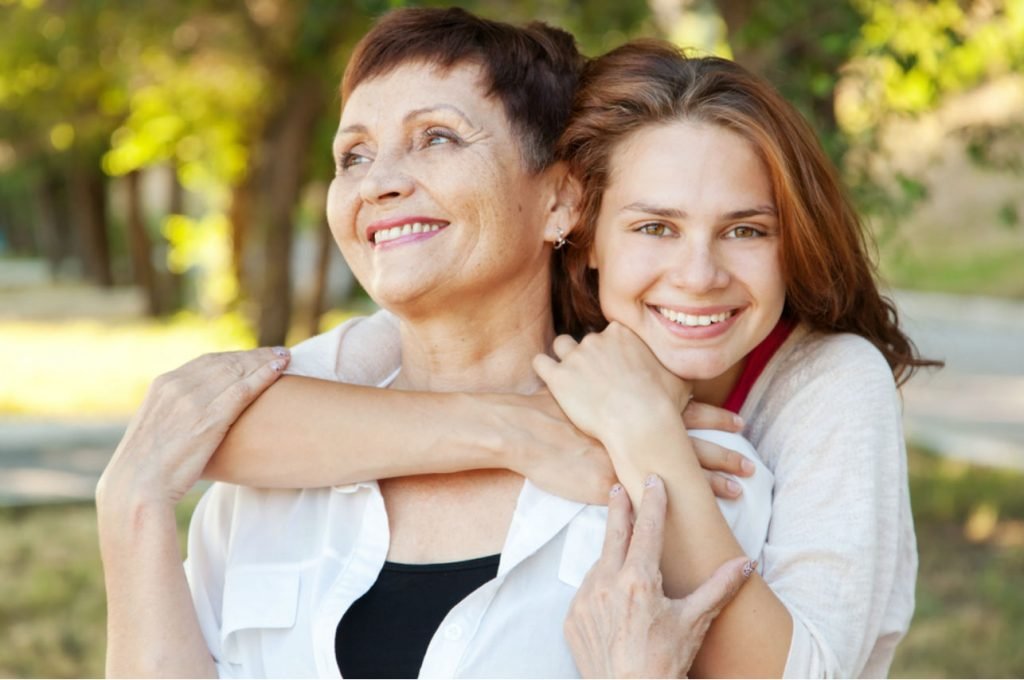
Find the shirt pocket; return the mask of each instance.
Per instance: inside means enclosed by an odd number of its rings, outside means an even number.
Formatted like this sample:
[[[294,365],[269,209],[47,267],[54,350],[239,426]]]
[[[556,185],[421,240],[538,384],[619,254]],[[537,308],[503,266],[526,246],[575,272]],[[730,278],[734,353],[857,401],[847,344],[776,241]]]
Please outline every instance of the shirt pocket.
[[[249,567],[228,568],[225,577],[223,601],[222,648],[226,662],[240,664],[249,671],[258,674],[263,674],[262,664],[259,660],[272,650],[261,650],[262,631],[270,629],[289,629],[296,624],[301,576],[299,569],[294,567],[267,566]]]
[[[559,580],[578,589],[589,571],[599,558],[602,550],[607,522],[607,508],[602,506],[589,506],[573,519],[567,529],[558,574]]]

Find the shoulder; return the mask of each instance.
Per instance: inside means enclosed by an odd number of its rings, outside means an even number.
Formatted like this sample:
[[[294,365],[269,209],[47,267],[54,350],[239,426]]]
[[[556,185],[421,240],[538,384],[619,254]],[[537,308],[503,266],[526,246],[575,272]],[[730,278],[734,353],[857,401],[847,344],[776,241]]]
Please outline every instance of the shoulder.
[[[891,370],[881,352],[870,342],[861,336],[845,333],[822,333],[799,327],[771,361],[752,391],[751,398],[744,406],[744,415],[748,418],[765,409],[777,408],[794,400],[818,400],[832,405],[838,401],[864,402],[865,397],[891,402],[897,395],[896,384]]]
[[[292,348],[292,358],[287,372],[292,375],[369,385],[374,385],[383,381],[399,367],[401,359],[398,321],[391,313],[382,310],[368,317],[354,317],[326,332],[303,341]]]
[[[782,455],[792,456],[796,450],[819,446],[838,455],[856,442],[871,438],[873,443],[865,449],[883,445],[888,448],[902,442],[901,404],[893,375],[883,355],[868,340],[852,334],[818,333],[799,328],[800,335],[787,342],[765,371],[741,412],[748,425],[746,433],[770,466]]]

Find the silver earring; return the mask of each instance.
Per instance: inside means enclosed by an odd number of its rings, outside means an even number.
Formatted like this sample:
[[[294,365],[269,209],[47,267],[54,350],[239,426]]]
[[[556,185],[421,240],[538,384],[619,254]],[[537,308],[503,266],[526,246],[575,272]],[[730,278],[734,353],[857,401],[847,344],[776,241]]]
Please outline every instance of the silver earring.
[[[557,231],[557,239],[554,244],[554,249],[557,250],[561,249],[567,242],[562,228],[558,226]]]

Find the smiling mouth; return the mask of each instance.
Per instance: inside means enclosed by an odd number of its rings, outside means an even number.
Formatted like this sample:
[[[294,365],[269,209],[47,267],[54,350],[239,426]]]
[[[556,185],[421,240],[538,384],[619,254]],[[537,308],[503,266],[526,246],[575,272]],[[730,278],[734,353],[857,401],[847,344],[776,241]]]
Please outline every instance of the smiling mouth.
[[[447,226],[441,223],[430,223],[416,222],[393,227],[388,229],[381,229],[373,233],[373,241],[374,245],[379,245],[408,235],[435,232]]]
[[[736,314],[736,310],[730,310],[719,313],[707,315],[695,315],[687,314],[659,306],[654,308],[660,315],[675,324],[685,327],[703,327],[712,326],[724,322]]]

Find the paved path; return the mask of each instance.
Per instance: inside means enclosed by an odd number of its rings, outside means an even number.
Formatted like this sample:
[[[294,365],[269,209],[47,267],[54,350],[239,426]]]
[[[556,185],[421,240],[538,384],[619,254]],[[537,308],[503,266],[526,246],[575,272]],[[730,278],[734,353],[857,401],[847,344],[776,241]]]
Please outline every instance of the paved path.
[[[904,389],[906,433],[910,440],[947,455],[953,455],[977,462],[1024,470],[1024,303],[991,299],[902,292],[897,299],[906,328],[924,355],[945,359],[946,367],[940,371],[920,373]]]
[[[897,297],[906,327],[925,355],[946,359],[948,365],[940,372],[919,374],[905,389],[905,422],[908,438],[946,455],[964,457],[972,461],[1024,470],[1024,303],[904,292]],[[95,483],[124,430],[124,422],[48,422],[0,419],[0,504],[19,504],[92,498]]]

